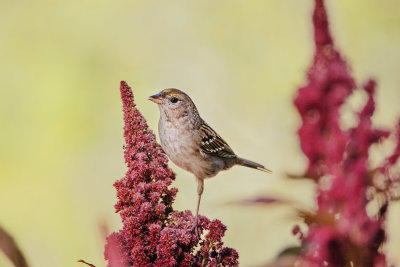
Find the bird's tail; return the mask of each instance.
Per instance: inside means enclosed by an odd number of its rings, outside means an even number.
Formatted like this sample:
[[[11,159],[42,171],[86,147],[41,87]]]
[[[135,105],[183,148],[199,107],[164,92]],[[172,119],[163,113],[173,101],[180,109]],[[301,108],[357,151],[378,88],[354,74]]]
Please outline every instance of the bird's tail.
[[[251,168],[252,168],[263,171],[268,173],[272,173],[272,171],[266,168],[262,165],[255,162],[238,157],[237,156],[237,160],[236,164]]]

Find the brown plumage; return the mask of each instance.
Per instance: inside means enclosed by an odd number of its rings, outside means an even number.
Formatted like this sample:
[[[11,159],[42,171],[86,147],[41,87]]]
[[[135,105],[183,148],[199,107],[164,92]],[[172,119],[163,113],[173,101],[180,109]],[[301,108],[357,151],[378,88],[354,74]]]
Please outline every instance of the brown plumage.
[[[178,166],[194,174],[198,182],[198,203],[196,215],[196,227],[201,197],[204,187],[204,179],[213,177],[223,170],[226,170],[235,165],[240,165],[271,173],[271,171],[260,164],[238,157],[224,139],[219,135],[201,118],[195,105],[189,96],[180,90],[171,88],[172,89],[166,89],[157,94],[150,97],[150,100],[158,104],[160,110],[159,131],[159,135],[162,147],[169,158],[173,162]]]

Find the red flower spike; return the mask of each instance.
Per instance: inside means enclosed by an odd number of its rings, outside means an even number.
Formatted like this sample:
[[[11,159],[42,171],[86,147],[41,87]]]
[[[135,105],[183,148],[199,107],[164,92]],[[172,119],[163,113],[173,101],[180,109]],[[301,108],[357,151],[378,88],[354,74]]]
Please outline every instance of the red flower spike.
[[[116,212],[119,212],[123,223],[123,229],[116,233],[111,234],[108,238],[105,250],[105,257],[108,261],[108,267],[135,266],[201,266],[203,262],[214,267],[215,257],[211,259],[209,252],[211,243],[218,255],[217,260],[225,266],[237,266],[238,253],[234,250],[229,248],[223,248],[222,238],[225,232],[226,228],[219,220],[211,221],[201,215],[200,231],[209,233],[202,239],[198,240],[194,233],[190,232],[195,218],[190,211],[179,212],[173,210],[172,204],[178,191],[174,188],[170,188],[171,183],[175,179],[175,175],[167,165],[168,160],[160,145],[156,141],[156,137],[149,128],[144,118],[136,107],[131,89],[126,82],[122,81],[120,88],[123,106],[125,147],[124,155],[128,168],[127,175],[113,184],[117,191],[118,202],[115,206]],[[199,246],[199,250],[194,249]]]
[[[298,132],[301,148],[308,159],[308,167],[305,176],[313,178],[316,182],[323,177],[327,177],[330,181],[329,186],[318,186],[317,210],[312,213],[314,218],[320,219],[306,221],[309,227],[308,232],[301,241],[304,251],[299,257],[297,266],[324,266],[331,267],[354,266],[368,266],[375,267],[386,266],[386,257],[378,249],[385,240],[384,219],[388,204],[387,200],[379,211],[380,215],[372,218],[367,215],[366,208],[368,201],[366,197],[368,188],[372,186],[369,162],[369,149],[373,143],[389,136],[389,131],[374,128],[371,119],[375,109],[374,95],[377,82],[370,80],[365,84],[364,89],[368,96],[367,102],[358,115],[358,125],[347,131],[342,130],[340,126],[340,108],[355,89],[355,83],[349,72],[348,66],[334,47],[332,38],[329,31],[328,22],[323,0],[315,0],[315,5],[313,17],[315,48],[314,62],[307,72],[308,84],[299,89],[294,103],[298,110],[302,119],[302,124]],[[389,157],[379,169],[383,175],[388,175],[387,170],[400,158],[400,129],[397,136],[398,143],[392,156]],[[297,233],[300,228],[294,227],[293,234]]]
[[[399,120],[397,125],[395,134],[396,140],[396,145],[392,154],[388,157],[386,159],[380,168],[379,168],[382,173],[388,175],[388,170],[395,165],[400,157],[400,120]]]

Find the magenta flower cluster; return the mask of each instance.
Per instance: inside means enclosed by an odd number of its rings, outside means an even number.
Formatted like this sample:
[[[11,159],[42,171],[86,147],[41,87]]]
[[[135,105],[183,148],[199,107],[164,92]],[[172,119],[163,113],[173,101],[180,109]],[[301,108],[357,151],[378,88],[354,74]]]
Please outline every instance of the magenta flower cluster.
[[[238,254],[234,249],[223,247],[222,237],[227,229],[218,219],[212,221],[200,215],[200,231],[203,237],[199,239],[191,230],[196,218],[190,211],[174,211],[172,205],[178,190],[170,187],[175,175],[167,165],[168,160],[152,131],[148,127],[146,121],[134,104],[134,98],[131,89],[126,82],[122,81],[120,87],[124,113],[125,161],[128,166],[128,170],[125,176],[114,184],[117,191],[118,202],[115,206],[116,212],[119,212],[123,223],[123,229],[110,235],[105,248],[105,257],[110,267],[131,266],[238,266]]]
[[[315,0],[315,7],[313,17],[315,48],[314,60],[308,71],[308,84],[299,89],[294,103],[298,110],[303,123],[298,131],[302,151],[308,157],[308,166],[305,176],[314,180],[318,185],[317,206],[315,211],[303,215],[308,226],[308,233],[301,235],[303,251],[295,266],[323,266],[332,267],[355,266],[373,267],[387,266],[387,260],[381,249],[386,237],[384,221],[388,205],[395,197],[393,193],[394,184],[399,183],[399,177],[390,176],[388,170],[398,161],[400,150],[400,135],[397,134],[397,144],[392,155],[379,167],[371,167],[369,161],[369,147],[389,136],[391,132],[373,127],[371,120],[375,108],[374,95],[376,84],[373,80],[368,81],[362,89],[358,89],[346,63],[334,46],[329,30],[327,16],[323,0]],[[358,115],[358,123],[348,130],[341,129],[341,107],[355,90],[363,90],[369,98]],[[367,213],[366,205],[380,194],[380,209],[373,215]],[[299,234],[299,228],[295,226],[294,233]]]

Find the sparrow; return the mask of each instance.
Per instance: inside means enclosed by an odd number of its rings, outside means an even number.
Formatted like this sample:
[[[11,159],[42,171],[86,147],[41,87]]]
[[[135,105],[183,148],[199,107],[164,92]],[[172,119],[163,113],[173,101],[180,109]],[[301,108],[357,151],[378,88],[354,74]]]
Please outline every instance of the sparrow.
[[[158,125],[159,137],[161,142],[161,146],[168,157],[174,164],[191,173],[196,177],[198,184],[197,190],[198,198],[195,223],[194,228],[197,234],[198,217],[201,198],[204,188],[204,180],[216,176],[220,171],[229,169],[235,165],[239,165],[271,173],[271,171],[260,164],[237,156],[227,142],[202,119],[194,103],[188,95],[182,91],[174,88],[169,88],[149,97],[150,100],[158,105],[160,112],[160,117]]]

